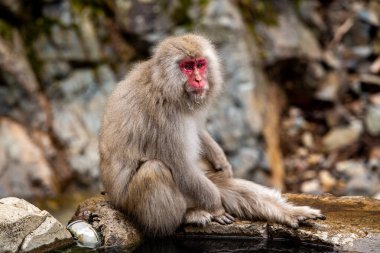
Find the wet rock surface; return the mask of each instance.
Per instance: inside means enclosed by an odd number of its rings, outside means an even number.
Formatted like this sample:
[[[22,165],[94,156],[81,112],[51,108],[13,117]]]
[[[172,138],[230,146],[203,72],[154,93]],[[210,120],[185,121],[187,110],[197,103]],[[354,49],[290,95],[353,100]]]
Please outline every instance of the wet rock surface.
[[[131,222],[127,220],[126,216],[112,207],[107,199],[102,195],[88,199],[81,204],[80,205],[69,223],[78,220],[82,220],[91,224],[95,230],[97,230],[101,236],[103,246],[123,246],[132,247],[138,245],[142,240],[142,234],[133,226]]]
[[[73,240],[68,230],[52,216],[47,212],[39,209],[26,201],[21,199],[9,197],[7,198],[0,199],[0,252],[43,252],[72,244]]]
[[[327,217],[324,221],[319,220],[305,222],[299,229],[293,229],[286,226],[257,221],[238,221],[233,224],[224,226],[213,222],[206,227],[186,226],[180,228],[176,234],[176,238],[197,238],[201,241],[209,237],[222,238],[240,237],[244,238],[289,239],[298,243],[310,243],[336,250],[340,250],[360,252],[376,252],[380,246],[380,201],[374,199],[362,197],[335,197],[331,195],[325,195],[317,196],[301,194],[285,194],[290,201],[299,205],[309,205],[316,208],[320,208]],[[128,220],[125,215],[113,209],[105,196],[97,196],[84,201],[79,207],[71,221],[83,220],[91,224],[99,233],[102,239],[102,244],[108,246],[115,246],[134,247],[142,242],[142,235]]]

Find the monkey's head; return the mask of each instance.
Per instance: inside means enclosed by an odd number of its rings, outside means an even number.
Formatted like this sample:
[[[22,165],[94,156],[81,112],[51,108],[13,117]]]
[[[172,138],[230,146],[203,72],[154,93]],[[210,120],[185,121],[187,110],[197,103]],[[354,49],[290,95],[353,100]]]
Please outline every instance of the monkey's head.
[[[203,37],[198,35],[189,34],[181,36],[168,38],[159,44],[153,57],[154,65],[160,67],[153,71],[153,76],[154,80],[162,80],[156,83],[162,91],[162,95],[168,100],[179,106],[183,106],[187,109],[194,110],[203,106],[218,94],[221,88],[222,77],[221,77],[219,60],[213,46],[208,40]]]

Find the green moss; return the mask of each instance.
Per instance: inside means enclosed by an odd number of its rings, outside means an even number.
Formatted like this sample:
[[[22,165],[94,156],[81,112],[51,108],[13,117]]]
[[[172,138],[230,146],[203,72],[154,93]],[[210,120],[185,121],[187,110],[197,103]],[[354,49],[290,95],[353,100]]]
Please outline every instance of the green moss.
[[[208,5],[210,1],[208,0],[200,0],[199,3],[199,4],[202,10],[203,9],[206,7],[208,6],[206,5]]]
[[[254,0],[256,1],[248,0],[239,0],[238,5],[246,24],[251,25],[260,22],[267,25],[277,25],[278,23],[277,18],[278,14],[273,5],[272,1],[264,0]]]
[[[90,14],[94,16],[103,15],[110,12],[110,10],[109,5],[107,0],[71,0],[71,4],[73,11],[77,13],[81,13],[83,10],[88,9],[90,10]]]
[[[263,38],[258,35],[255,30],[257,24],[263,24],[269,26],[278,26],[278,12],[275,8],[274,3],[275,0],[238,0],[238,6],[241,14],[248,30],[251,34],[257,43],[259,50],[259,55],[262,60],[266,59],[265,51],[261,49],[264,43]]]
[[[172,11],[171,16],[172,21],[178,26],[192,26],[192,21],[190,17],[188,15],[188,10],[191,6],[192,5],[192,1],[190,0],[181,0],[179,6],[175,9]],[[167,4],[167,1],[162,1],[162,6],[166,5],[164,3],[166,2]]]
[[[0,37],[6,40],[10,40],[12,37],[12,26],[10,25],[5,21],[1,19],[0,20]]]
[[[25,39],[28,43],[30,45],[42,34],[50,34],[51,30],[50,32],[51,27],[57,22],[50,20],[43,17],[35,17],[37,18],[32,18],[31,21],[24,25],[23,30],[23,34]]]

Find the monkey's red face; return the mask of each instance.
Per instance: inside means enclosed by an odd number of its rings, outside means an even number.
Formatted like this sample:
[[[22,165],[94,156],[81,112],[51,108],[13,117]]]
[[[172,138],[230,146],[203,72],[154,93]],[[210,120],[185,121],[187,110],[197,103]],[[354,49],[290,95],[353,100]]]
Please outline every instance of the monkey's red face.
[[[197,94],[201,94],[204,92],[207,82],[205,79],[205,75],[207,68],[207,62],[205,58],[199,58],[195,59],[186,59],[182,60],[179,64],[180,70],[186,75],[188,82],[187,82],[193,92]]]

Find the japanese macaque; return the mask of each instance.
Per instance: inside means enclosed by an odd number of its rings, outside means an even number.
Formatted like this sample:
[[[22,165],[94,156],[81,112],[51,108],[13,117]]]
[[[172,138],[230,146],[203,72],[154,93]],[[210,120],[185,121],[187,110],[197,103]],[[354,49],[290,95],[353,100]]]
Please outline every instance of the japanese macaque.
[[[245,180],[233,178],[231,166],[222,150],[205,129],[205,123],[208,109],[221,91],[222,77],[218,56],[212,44],[202,36],[190,34],[182,36],[168,38],[158,45],[152,58],[135,66],[126,77],[117,86],[109,98],[102,125],[100,137],[101,176],[106,191],[113,205],[131,217],[147,236],[169,236],[183,223],[205,225],[212,221],[222,224],[231,224],[235,218],[255,220],[259,219],[282,223],[297,228],[300,221],[324,217],[319,210],[304,206],[296,207],[285,201],[278,192]],[[201,167],[199,162],[203,158],[212,165]]]

